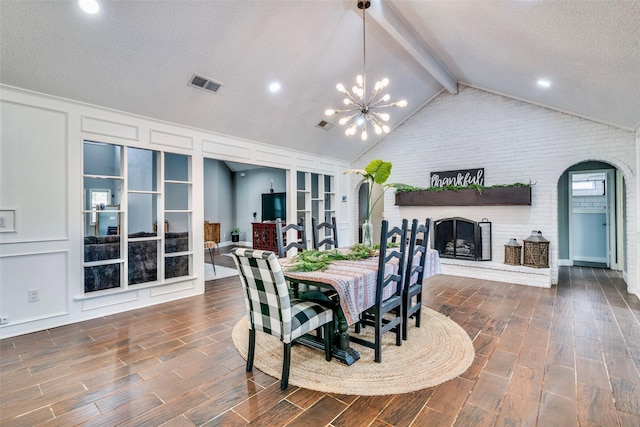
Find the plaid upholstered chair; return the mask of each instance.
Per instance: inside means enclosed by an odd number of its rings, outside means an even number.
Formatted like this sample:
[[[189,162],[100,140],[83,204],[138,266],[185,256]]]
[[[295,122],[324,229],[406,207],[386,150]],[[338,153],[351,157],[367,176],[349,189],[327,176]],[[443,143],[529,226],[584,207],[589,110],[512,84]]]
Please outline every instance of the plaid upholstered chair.
[[[403,314],[402,337],[406,341],[408,333],[408,323],[410,318],[414,316],[416,327],[420,327],[420,322],[422,302],[422,293],[425,265],[427,257],[428,237],[431,220],[427,219],[424,225],[418,226],[418,220],[414,219],[412,223],[407,260],[406,274],[404,279],[403,302]]]
[[[288,385],[291,351],[291,346],[294,340],[311,331],[323,327],[325,357],[328,362],[332,359],[331,349],[333,322],[333,312],[330,307],[321,305],[315,302],[290,298],[288,287],[276,255],[272,252],[245,248],[235,248],[231,252],[239,272],[245,298],[249,328],[249,342],[246,369],[247,373],[252,370],[255,351],[255,332],[258,330],[277,337],[283,342],[284,350],[281,384],[281,389],[286,389]]]

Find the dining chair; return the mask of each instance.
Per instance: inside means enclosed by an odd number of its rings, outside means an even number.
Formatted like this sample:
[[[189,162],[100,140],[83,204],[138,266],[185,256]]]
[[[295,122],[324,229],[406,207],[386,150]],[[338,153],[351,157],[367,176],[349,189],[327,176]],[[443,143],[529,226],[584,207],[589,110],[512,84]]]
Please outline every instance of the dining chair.
[[[278,257],[280,258],[285,257],[287,252],[292,248],[296,248],[300,251],[307,250],[307,245],[304,218],[300,218],[300,222],[297,224],[294,223],[283,226],[281,219],[276,219],[276,235],[278,251]],[[285,239],[286,233],[290,230],[295,230],[297,233],[297,238],[293,240],[289,243],[285,244],[286,240]]]
[[[249,328],[249,341],[246,368],[247,373],[252,370],[255,352],[256,330],[278,337],[284,344],[283,364],[280,388],[284,390],[288,387],[291,353],[291,346],[294,340],[309,332],[322,327],[324,334],[324,347],[326,360],[331,362],[332,356],[331,346],[333,333],[333,312],[331,308],[312,301],[290,298],[288,287],[278,259],[274,252],[245,248],[234,248],[231,252],[238,270],[244,292]]]
[[[403,219],[401,227],[394,227],[389,230],[388,220],[382,220],[375,302],[374,306],[364,311],[355,327],[356,334],[360,333],[360,328],[364,326],[374,326],[374,340],[370,341],[354,335],[350,338],[353,342],[375,349],[374,361],[380,363],[382,359],[382,335],[387,332],[394,331],[396,336],[396,346],[402,346],[402,303],[403,285],[405,272],[405,257],[407,250],[406,240],[407,236],[408,221]],[[399,247],[388,248],[387,243],[395,236],[400,243]]]
[[[312,219],[313,243],[314,250],[322,250],[319,248],[324,247],[324,249],[333,249],[338,248],[338,241],[336,220],[335,216],[331,218],[331,223],[327,222],[326,221],[318,224],[316,219],[314,216]],[[328,237],[328,232],[332,233]]]
[[[402,335],[403,340],[407,340],[409,319],[414,316],[416,327],[420,327],[420,323],[422,302],[422,291],[425,267],[427,256],[428,239],[431,220],[427,219],[424,225],[418,225],[418,220],[414,219],[412,224],[406,263],[406,271],[404,279],[403,292],[403,312]]]

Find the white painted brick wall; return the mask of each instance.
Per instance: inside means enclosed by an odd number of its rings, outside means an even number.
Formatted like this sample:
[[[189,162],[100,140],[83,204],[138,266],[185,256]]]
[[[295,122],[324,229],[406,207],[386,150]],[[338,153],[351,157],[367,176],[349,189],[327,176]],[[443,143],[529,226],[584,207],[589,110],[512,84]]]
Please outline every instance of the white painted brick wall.
[[[629,283],[636,283],[638,267],[635,241],[636,223],[636,145],[634,133],[613,127],[466,86],[461,86],[458,95],[443,93],[354,163],[353,167],[362,168],[372,159],[379,158],[393,163],[392,174],[388,182],[400,182],[422,187],[429,186],[429,172],[463,169],[485,168],[485,185],[508,184],[516,182],[533,183],[532,206],[447,207],[399,207],[394,205],[395,198],[392,191],[386,191],[384,217],[395,223],[404,218],[441,218],[459,216],[478,221],[485,217],[492,222],[493,262],[503,263],[504,245],[514,236],[520,243],[535,230],[540,230],[550,242],[550,255],[549,284],[557,282],[557,205],[557,187],[559,178],[567,168],[584,161],[593,160],[610,163],[622,171],[627,189],[627,274]],[[352,221],[357,222],[357,211],[351,212]],[[353,200],[357,200],[357,189],[352,190]]]

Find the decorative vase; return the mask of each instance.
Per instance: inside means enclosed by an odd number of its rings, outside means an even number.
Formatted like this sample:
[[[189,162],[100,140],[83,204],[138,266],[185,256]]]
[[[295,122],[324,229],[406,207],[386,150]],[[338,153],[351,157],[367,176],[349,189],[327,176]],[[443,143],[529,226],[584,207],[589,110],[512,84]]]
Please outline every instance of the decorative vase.
[[[374,245],[373,232],[373,224],[367,219],[362,225],[362,244],[369,247],[373,247]]]

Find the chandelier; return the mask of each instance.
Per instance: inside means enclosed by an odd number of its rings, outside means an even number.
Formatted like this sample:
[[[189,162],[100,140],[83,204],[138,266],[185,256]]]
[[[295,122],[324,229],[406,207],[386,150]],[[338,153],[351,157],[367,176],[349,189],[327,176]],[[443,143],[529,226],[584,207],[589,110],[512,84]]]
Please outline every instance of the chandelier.
[[[389,114],[377,110],[392,107],[404,107],[408,105],[406,100],[389,103],[390,94],[381,95],[384,88],[388,85],[389,81],[386,77],[376,82],[370,94],[366,96],[367,85],[366,74],[366,48],[365,25],[365,10],[370,7],[370,1],[357,1],[357,7],[362,10],[363,22],[363,73],[356,78],[357,85],[353,86],[350,93],[341,82],[336,87],[341,94],[346,96],[343,101],[346,107],[345,109],[325,109],[325,116],[344,114],[338,121],[341,126],[349,124],[345,131],[345,135],[350,136],[355,135],[359,127],[361,131],[361,138],[364,142],[368,138],[367,123],[372,127],[376,134],[389,133],[389,127],[385,124],[390,118]]]

